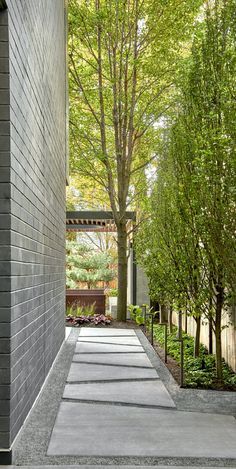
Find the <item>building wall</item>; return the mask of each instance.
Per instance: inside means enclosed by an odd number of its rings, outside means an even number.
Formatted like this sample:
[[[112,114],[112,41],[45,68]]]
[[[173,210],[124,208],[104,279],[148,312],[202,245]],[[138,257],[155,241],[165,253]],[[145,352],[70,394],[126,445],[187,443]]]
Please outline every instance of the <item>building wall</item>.
[[[6,11],[0,11],[0,447],[9,447],[10,409],[10,326],[10,310],[11,288],[11,277],[10,279],[11,266],[9,262],[10,254],[10,193],[11,189],[9,184],[10,178],[10,116],[9,75],[9,61],[8,57],[9,53],[8,38],[8,16]]]
[[[0,206],[0,212],[5,209],[9,212],[1,218],[0,227],[4,226],[0,233],[0,241],[6,243],[6,248],[0,251],[0,258],[5,260],[0,266],[1,284],[5,281],[6,291],[0,293],[1,321],[4,322],[7,338],[3,344],[4,352],[11,350],[10,363],[5,359],[6,368],[2,378],[9,380],[10,387],[5,396],[4,408],[10,410],[10,422],[6,419],[6,434],[0,434],[0,448],[9,448],[22,425],[39,392],[64,338],[65,278],[65,216],[66,92],[65,41],[65,9],[64,0],[7,0],[9,31],[10,108],[10,138],[4,143],[6,152],[11,151],[4,156],[4,173],[7,180],[1,186],[4,199]]]
[[[150,305],[149,289],[148,284],[148,280],[143,268],[138,265],[137,266],[137,305],[141,305],[145,304]]]

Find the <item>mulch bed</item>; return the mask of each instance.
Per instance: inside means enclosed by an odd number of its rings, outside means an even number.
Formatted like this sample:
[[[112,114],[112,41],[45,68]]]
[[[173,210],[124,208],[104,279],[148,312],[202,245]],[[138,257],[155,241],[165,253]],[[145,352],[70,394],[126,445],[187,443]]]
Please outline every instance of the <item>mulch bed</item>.
[[[180,385],[180,367],[178,364],[171,356],[167,355],[167,361],[165,364],[165,354],[163,349],[161,348],[156,344],[154,344],[153,347],[157,354],[164,364],[168,369],[174,378],[178,385]]]

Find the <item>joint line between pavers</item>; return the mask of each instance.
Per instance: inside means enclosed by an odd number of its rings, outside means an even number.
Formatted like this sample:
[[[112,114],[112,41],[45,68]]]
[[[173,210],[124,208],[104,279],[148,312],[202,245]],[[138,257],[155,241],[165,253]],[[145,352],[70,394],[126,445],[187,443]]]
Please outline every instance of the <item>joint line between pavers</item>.
[[[152,369],[156,369],[152,366],[144,366],[136,365],[118,364],[108,363],[94,362],[90,362],[78,360],[72,360],[72,363],[80,364],[97,365],[105,366],[120,367],[133,368],[149,370]]]
[[[123,334],[125,335],[103,335],[105,336],[99,335],[93,335],[89,336],[79,335],[80,338],[85,338],[83,339],[92,338],[124,338],[122,337],[129,338],[137,338],[137,337],[136,333],[135,335],[127,335]]]
[[[105,342],[97,341],[91,341],[79,340],[78,338],[77,343],[78,344],[94,344],[99,345],[97,344],[105,345],[109,345],[123,347],[121,346],[130,347],[139,347],[143,348],[140,342],[138,343],[140,344],[136,344],[116,343]]]
[[[116,382],[114,383],[125,382],[131,382],[150,381],[156,381],[161,379],[158,376],[154,378],[135,378],[113,379],[101,380],[103,379],[97,380],[90,380],[72,381],[66,381],[66,384],[71,384],[69,385],[78,384],[100,383],[109,383]]]
[[[121,354],[140,353],[145,354],[147,353],[143,350],[139,350],[141,351],[131,351],[133,352],[128,351],[114,352],[110,351],[104,352],[100,351],[92,352],[77,352],[75,351],[74,355],[97,355],[98,353],[101,354]],[[113,343],[112,345],[114,345]],[[81,342],[80,343],[81,345]]]
[[[177,411],[176,407],[171,406],[159,405],[153,405],[136,403],[117,401],[105,401],[84,399],[63,397],[63,399],[62,397],[63,402],[76,403],[95,404],[102,405],[106,405],[130,407],[134,407],[151,409],[155,409],[172,410]]]

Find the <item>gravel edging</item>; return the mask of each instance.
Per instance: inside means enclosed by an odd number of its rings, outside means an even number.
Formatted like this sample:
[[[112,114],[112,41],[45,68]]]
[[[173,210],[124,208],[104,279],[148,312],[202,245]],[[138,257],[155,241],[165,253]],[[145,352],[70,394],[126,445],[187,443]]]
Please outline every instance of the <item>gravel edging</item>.
[[[143,345],[150,360],[157,371],[160,377],[170,394],[176,405],[178,410],[212,413],[228,415],[233,415],[236,419],[236,393],[228,391],[221,391],[197,389],[190,389],[180,388],[170,372],[158,356],[156,352],[146,337],[141,330],[136,331],[142,345]]]
[[[236,468],[236,460],[223,458],[183,458],[153,457],[77,457],[65,456],[61,457],[47,456],[46,454],[52,431],[60,404],[70,365],[74,352],[76,342],[80,332],[80,328],[73,328],[68,339],[63,345],[42,392],[35,406],[32,410],[23,428],[14,445],[13,456],[13,464],[20,466],[73,465],[91,465],[110,466],[114,465],[157,466],[184,466],[190,468],[194,466],[203,467],[227,467]],[[178,410],[183,410],[232,414],[232,407],[229,402],[221,402],[232,393],[209,391],[180,389],[168,370],[162,362],[141,330],[135,330],[138,337],[152,363],[176,404]],[[221,408],[217,408],[220,404]]]

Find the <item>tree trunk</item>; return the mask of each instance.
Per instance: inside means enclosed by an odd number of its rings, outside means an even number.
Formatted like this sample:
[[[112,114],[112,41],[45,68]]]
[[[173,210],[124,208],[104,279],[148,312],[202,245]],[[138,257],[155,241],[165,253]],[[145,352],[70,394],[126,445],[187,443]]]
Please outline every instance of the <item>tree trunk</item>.
[[[118,240],[118,292],[117,313],[117,317],[118,321],[126,321],[127,311],[127,239],[126,226],[123,225],[117,228]]]
[[[187,322],[188,316],[187,311],[185,311],[185,316],[184,321],[185,319],[184,329],[184,331],[187,335],[188,329],[188,320]]]
[[[209,354],[212,354],[213,352],[213,315],[212,317],[213,311],[212,312],[213,302],[213,298],[211,289],[213,280],[211,274],[210,278],[209,287],[210,292],[209,303],[209,335],[208,333],[209,345],[208,350]]]
[[[168,309],[167,305],[162,304],[161,306],[160,304],[160,322],[163,323],[168,323]]]
[[[212,354],[213,352],[213,323],[212,316],[210,316],[209,319],[209,345],[208,350],[209,354]]]
[[[216,287],[217,294],[216,297],[216,308],[215,325],[215,329],[216,351],[216,364],[217,378],[221,383],[222,379],[222,353],[221,334],[221,330],[222,312],[224,300],[224,289],[220,283]]]
[[[172,305],[170,305],[169,312],[169,328],[171,334],[173,331],[173,309]]]
[[[201,316],[196,316],[198,317],[194,317],[196,324],[195,340],[194,349],[194,354],[195,358],[198,357],[199,357],[200,349],[200,341],[201,323]]]

